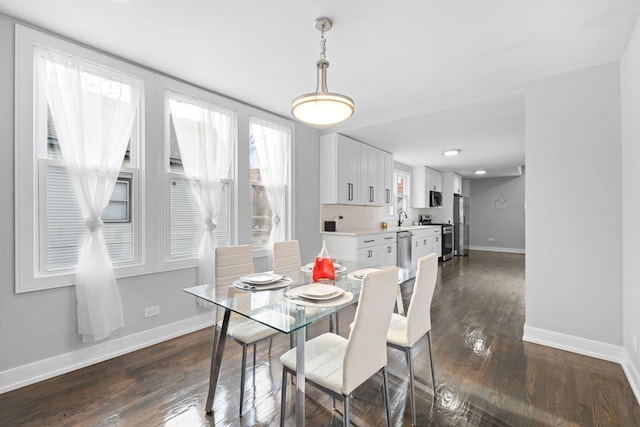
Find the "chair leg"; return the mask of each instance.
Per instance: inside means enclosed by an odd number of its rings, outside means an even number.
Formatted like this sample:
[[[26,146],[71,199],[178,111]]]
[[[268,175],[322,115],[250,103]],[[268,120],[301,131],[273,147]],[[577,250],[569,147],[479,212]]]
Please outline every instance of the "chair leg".
[[[280,422],[280,427],[284,427],[285,417],[286,399],[286,395],[287,383],[286,385],[287,377],[287,373],[285,369],[282,369],[281,396]]]
[[[269,342],[269,348],[268,353],[269,357],[271,355],[272,345],[273,337],[270,337]]]
[[[432,383],[434,399],[435,399],[436,393],[436,386],[434,368],[433,361],[432,344],[431,335],[431,331],[428,331],[427,334],[428,338],[429,354],[430,360],[430,364],[432,379]]]
[[[384,367],[383,369],[382,367],[383,385],[383,394],[386,411],[387,423],[387,427],[391,427],[391,418],[389,398],[387,372],[386,367]]]
[[[408,364],[409,368],[410,392],[410,397],[412,416],[412,426],[418,425],[416,423],[416,409],[415,398],[414,375],[414,370],[412,350],[411,348],[408,348],[407,351]]]
[[[256,351],[257,347],[255,342],[253,345],[253,364],[254,376],[255,374],[256,356]]]
[[[239,412],[239,416],[242,417],[244,394],[245,384],[246,362],[247,345],[242,344],[242,353],[241,376],[240,393]]]
[[[343,427],[348,427],[350,423],[350,415],[349,404],[350,398],[348,395],[344,395],[343,398],[343,408],[344,406],[343,415]]]

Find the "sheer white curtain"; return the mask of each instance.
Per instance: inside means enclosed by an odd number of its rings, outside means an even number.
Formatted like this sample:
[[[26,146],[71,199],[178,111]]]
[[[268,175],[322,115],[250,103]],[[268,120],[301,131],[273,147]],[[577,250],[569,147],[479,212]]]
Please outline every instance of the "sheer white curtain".
[[[40,83],[47,92],[47,97],[65,166],[67,170],[88,231],[80,248],[76,273],[76,285],[78,328],[84,342],[98,341],[108,337],[112,332],[124,325],[122,305],[111,261],[103,238],[101,214],[109,202],[126,150],[135,118],[139,108],[143,84],[139,81],[52,51],[38,49],[35,54],[40,77]]]
[[[286,206],[286,187],[288,183],[291,131],[287,128],[261,119],[251,118],[250,123],[253,138],[260,165],[260,172],[272,213],[272,226],[269,238],[269,243],[286,240],[286,232],[282,218],[285,214]]]
[[[218,208],[224,187],[224,180],[231,179],[232,166],[237,138],[237,119],[235,114],[212,104],[195,100],[185,100],[169,95],[169,104],[180,151],[184,171],[191,184],[202,214],[205,230],[200,244],[198,278],[199,283],[215,283],[215,248],[217,244],[215,233]]]

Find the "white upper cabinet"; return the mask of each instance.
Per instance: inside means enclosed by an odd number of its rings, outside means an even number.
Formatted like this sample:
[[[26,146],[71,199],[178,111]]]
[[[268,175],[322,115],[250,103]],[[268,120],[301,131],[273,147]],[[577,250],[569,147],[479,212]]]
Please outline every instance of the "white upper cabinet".
[[[429,191],[442,191],[442,174],[439,172],[424,166],[417,166],[412,168],[411,183],[411,208],[429,208]]]
[[[381,203],[381,205],[387,207],[392,205],[394,183],[393,182],[393,158],[392,154],[383,151],[379,151],[378,156],[378,179],[380,180],[379,187],[379,197],[378,199]]]
[[[461,195],[462,193],[462,176],[454,172],[453,177],[453,193]]]
[[[361,191],[360,186],[360,142],[339,134],[321,135],[320,142],[321,146],[320,153],[320,202],[324,204],[360,204]]]
[[[369,205],[371,206],[380,205],[379,194],[378,163],[378,154],[379,150],[365,144],[361,144],[360,151],[360,164],[361,168],[360,173],[361,195],[360,200],[363,205]]]
[[[320,203],[325,204],[346,204],[353,205],[386,206],[391,204],[391,193],[393,177],[393,162],[392,155],[350,138],[339,134],[321,135],[320,142]]]

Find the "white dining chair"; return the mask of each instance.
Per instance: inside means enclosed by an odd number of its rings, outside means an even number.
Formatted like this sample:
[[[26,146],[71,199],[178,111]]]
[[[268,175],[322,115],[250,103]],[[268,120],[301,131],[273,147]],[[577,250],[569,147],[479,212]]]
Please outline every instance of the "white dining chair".
[[[335,411],[335,399],[343,400],[343,425],[348,427],[350,416],[349,404],[351,392],[376,373],[381,372],[383,380],[383,392],[387,421],[387,425],[391,426],[386,367],[387,363],[386,336],[394,306],[398,279],[397,267],[389,267],[382,270],[368,274],[363,280],[353,327],[348,339],[333,333],[325,333],[306,342],[304,349],[304,366],[306,381],[333,397]],[[296,347],[281,355],[280,360],[283,366],[281,406],[281,419],[280,426],[284,425],[285,413],[287,374],[296,375]]]
[[[269,337],[269,356],[271,353],[272,339],[279,331],[238,314],[231,314],[226,334],[242,346],[242,358],[240,391],[239,414],[242,418],[246,371],[246,358],[248,346],[253,345],[253,368],[255,371],[256,357],[256,344]],[[248,244],[226,247],[216,247],[216,284],[231,284],[240,277],[255,272],[251,248]],[[294,321],[293,317],[287,316],[290,323]],[[221,328],[222,320],[217,323],[217,327]],[[278,315],[278,313],[271,314]]]
[[[387,334],[387,345],[392,348],[400,350],[405,353],[409,369],[410,385],[410,395],[412,415],[412,424],[416,426],[416,414],[413,359],[413,346],[426,334],[428,338],[429,353],[434,397],[436,392],[431,336],[431,323],[430,308],[437,280],[438,258],[436,252],[422,257],[418,260],[416,276],[411,299],[406,317],[396,313],[392,314],[390,325]]]
[[[275,273],[284,274],[288,272],[298,272],[302,265],[299,242],[296,240],[291,240],[289,241],[275,242],[273,245],[273,269]]]

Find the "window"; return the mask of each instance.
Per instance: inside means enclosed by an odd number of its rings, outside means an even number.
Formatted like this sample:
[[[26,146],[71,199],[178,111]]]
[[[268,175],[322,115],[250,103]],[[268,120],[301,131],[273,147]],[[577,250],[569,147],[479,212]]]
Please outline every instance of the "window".
[[[89,96],[110,108],[111,90],[129,91],[128,81],[143,86],[144,78],[137,75],[137,68],[91,51],[17,25],[16,36],[16,90],[19,95],[16,106],[16,291],[20,292],[68,285],[72,283],[80,246],[86,233],[86,228],[69,175],[63,161],[56,126],[38,70],[46,62],[43,53],[47,51],[63,53],[68,60],[82,65],[80,76]],[[102,214],[104,225],[102,233],[117,276],[138,270],[142,264],[141,244],[142,234],[140,218],[143,208],[140,191],[140,155],[142,144],[142,100],[133,106],[137,111],[131,134],[110,201]]]
[[[268,121],[252,117],[250,121],[249,150],[250,161],[249,176],[251,187],[252,215],[251,228],[252,244],[257,246],[286,240],[289,232],[288,207],[290,180],[291,129]]]
[[[409,183],[410,179],[409,175],[403,172],[399,171],[395,171],[394,174],[395,189],[396,197],[395,206],[392,206],[390,214],[394,215],[401,210],[408,212],[409,206]]]
[[[223,126],[234,120],[233,113],[205,100],[180,94],[172,91],[167,91],[165,96],[166,146],[167,158],[165,162],[169,185],[169,203],[170,207],[168,245],[169,259],[194,258],[198,256],[200,244],[204,230],[203,214],[200,205],[199,191],[206,191],[200,184],[197,176],[190,180],[185,170],[183,159],[183,150],[198,150],[196,141],[187,139],[179,140],[174,121],[174,114],[190,126]],[[229,246],[231,242],[231,206],[232,184],[230,164],[227,172],[218,171],[226,177],[221,179],[222,185],[219,200],[215,200],[215,234],[218,246]],[[212,117],[212,121],[205,123],[205,117]],[[215,160],[216,165],[222,169],[221,162]],[[190,173],[192,177],[200,171],[193,171]],[[225,152],[224,156],[232,154]]]

